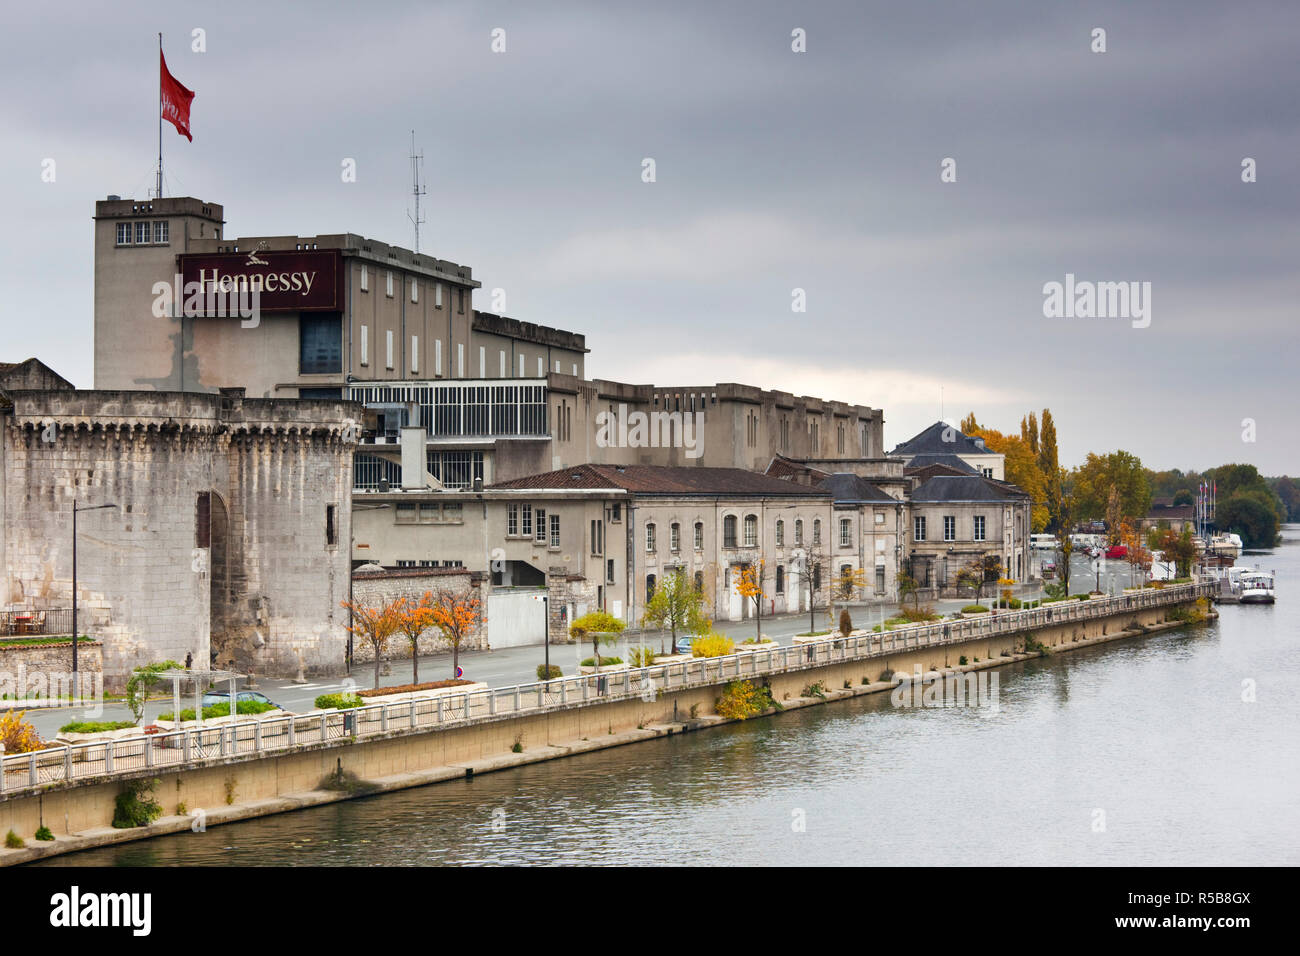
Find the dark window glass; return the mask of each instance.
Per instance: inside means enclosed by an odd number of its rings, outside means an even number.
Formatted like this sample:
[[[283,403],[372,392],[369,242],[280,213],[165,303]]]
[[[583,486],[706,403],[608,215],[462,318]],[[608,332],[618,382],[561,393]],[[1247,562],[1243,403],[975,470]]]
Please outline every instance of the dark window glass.
[[[299,388],[299,399],[332,399],[336,400],[341,398],[341,389],[337,388]]]
[[[325,313],[321,314],[302,314],[299,321],[300,329],[300,374],[319,374],[338,373],[342,371],[342,330],[341,313]]]

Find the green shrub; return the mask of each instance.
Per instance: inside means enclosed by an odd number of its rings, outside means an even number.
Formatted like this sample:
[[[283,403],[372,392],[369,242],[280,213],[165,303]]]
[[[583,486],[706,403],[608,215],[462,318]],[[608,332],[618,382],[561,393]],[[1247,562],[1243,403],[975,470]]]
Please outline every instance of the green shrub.
[[[335,693],[318,696],[314,702],[314,707],[321,710],[330,709],[348,709],[360,707],[364,705],[363,699],[358,694]]]
[[[606,657],[602,656],[600,659],[600,666],[604,667],[623,663],[622,659],[617,657]],[[583,667],[590,667],[594,666],[595,657],[583,659],[579,664]]]
[[[515,753],[522,753],[523,747],[521,741],[517,740],[513,743],[511,750]]]
[[[716,634],[697,637],[691,642],[692,656],[698,658],[709,658],[725,656],[734,653],[735,646],[732,640],[722,635]]]
[[[853,629],[850,615],[847,608],[841,610],[839,618],[839,630],[842,636],[848,636]]]
[[[1004,609],[1020,609],[1023,603],[1018,599],[1013,597],[1009,599],[998,599],[993,606]]]
[[[815,696],[824,699],[826,698],[826,690],[824,681],[818,681],[804,688],[801,694],[804,697],[811,697]]]
[[[96,733],[120,730],[136,726],[133,721],[102,721],[98,722],[88,721],[75,721],[64,725],[59,728],[59,733]]]
[[[51,830],[47,826],[43,825],[36,830],[35,839],[39,841],[46,842],[53,841],[55,838]]]
[[[25,847],[25,841],[20,837],[11,829],[7,833],[5,840],[5,846],[10,849],[20,849]]]
[[[1083,601],[1090,599],[1090,594],[1086,593],[1077,593],[1079,594],[1072,595],[1072,599]]]
[[[649,667],[655,663],[656,654],[650,647],[632,648],[630,654],[630,663],[635,667]]]
[[[135,828],[145,826],[162,815],[162,807],[153,797],[153,788],[159,784],[158,780],[141,779],[129,782],[124,790],[115,799],[115,811],[112,826],[119,829]]]
[[[766,688],[757,686],[750,680],[736,680],[730,682],[722,694],[715,702],[715,710],[718,715],[725,718],[743,720],[755,715],[770,706],[770,692]]]
[[[928,604],[910,608],[905,606],[900,608],[898,617],[909,623],[921,623],[939,620],[940,616],[936,613],[933,605]]]
[[[967,656],[963,655],[959,657],[959,665],[963,666],[968,664]]]
[[[962,607],[962,614],[972,614],[987,613],[989,609],[981,605],[975,604]]]
[[[556,665],[548,666],[544,664],[536,666],[536,675],[539,680],[547,680],[559,678],[563,675],[560,667]]]
[[[246,700],[237,702],[237,715],[254,715],[263,713],[276,709],[273,705],[260,701]],[[203,720],[229,716],[230,710],[228,701],[202,708],[202,716]],[[194,708],[181,710],[181,722],[196,720]],[[158,720],[173,720],[173,712],[168,712],[159,715]]]

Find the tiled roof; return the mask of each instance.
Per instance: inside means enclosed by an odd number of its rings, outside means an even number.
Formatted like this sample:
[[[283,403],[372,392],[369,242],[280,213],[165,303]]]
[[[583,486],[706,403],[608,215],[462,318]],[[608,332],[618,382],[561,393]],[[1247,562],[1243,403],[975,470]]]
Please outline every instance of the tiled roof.
[[[772,458],[765,472],[766,476],[787,480],[809,479],[813,482],[819,481],[829,476],[827,472],[821,471],[802,462],[781,455],[777,455]]]
[[[939,466],[951,473],[966,475],[981,475],[980,470],[971,465],[955,454],[937,454],[923,453],[910,459],[905,467],[905,473],[909,471],[916,473],[921,469]]]
[[[953,427],[941,421],[935,423],[911,439],[898,446],[889,454],[906,458],[921,455],[939,455],[992,454],[991,450],[975,439],[965,435]]]
[[[828,492],[738,468],[656,466],[632,465],[622,466],[583,464],[574,467],[520,478],[491,485],[491,489],[556,490],[611,489],[642,495],[719,495],[726,496],[827,498]]]
[[[881,502],[898,503],[896,499],[881,490],[865,478],[851,473],[838,473],[827,477],[819,483],[818,487],[830,492],[835,502]]]
[[[977,476],[936,475],[925,481],[912,492],[910,498],[913,502],[1010,501],[1029,497],[1013,485]]]

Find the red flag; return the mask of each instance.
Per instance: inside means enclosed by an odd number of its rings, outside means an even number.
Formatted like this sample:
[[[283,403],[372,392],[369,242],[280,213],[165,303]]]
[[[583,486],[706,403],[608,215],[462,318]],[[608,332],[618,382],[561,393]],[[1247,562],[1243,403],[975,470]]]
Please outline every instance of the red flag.
[[[192,137],[189,126],[190,118],[190,104],[195,94],[180,83],[169,72],[162,52],[160,49],[160,94],[162,118],[172,123],[178,132],[192,142]]]

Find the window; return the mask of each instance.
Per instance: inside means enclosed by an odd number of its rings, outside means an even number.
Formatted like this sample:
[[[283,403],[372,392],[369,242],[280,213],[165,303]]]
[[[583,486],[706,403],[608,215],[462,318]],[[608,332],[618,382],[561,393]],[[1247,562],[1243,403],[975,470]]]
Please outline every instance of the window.
[[[326,506],[326,545],[331,546],[337,546],[336,506],[331,504]]]
[[[653,574],[648,574],[646,578],[646,603],[650,602],[653,598],[655,592],[656,580],[656,576]]]
[[[435,308],[441,309],[443,305],[443,287],[442,283],[436,283],[434,288],[435,294]]]
[[[365,264],[361,265],[360,278],[360,290],[363,292],[369,292],[368,273],[368,268]]]
[[[775,592],[778,594],[783,594],[785,590],[785,579],[783,566],[778,565],[776,568],[775,579]]]
[[[528,504],[522,505],[522,527],[521,532],[524,537],[532,537],[533,533],[533,525],[532,506]]]
[[[885,520],[885,516],[884,512],[876,511],[874,518],[874,523],[878,525],[884,524]]]
[[[621,502],[615,502],[611,504],[610,519],[613,522],[617,522],[621,521]]]
[[[364,366],[368,365],[369,360],[368,355],[368,325],[362,324],[360,328],[360,364]]]
[[[545,509],[539,508],[536,511],[536,530],[535,541],[540,544],[546,542],[547,526],[547,514]]]
[[[680,524],[673,522],[670,527],[670,551],[675,552],[680,551]]]
[[[486,378],[486,350],[485,346],[479,346],[479,378]]]
[[[410,284],[411,292],[411,303],[418,303],[418,290],[419,288],[417,280],[412,279]]]
[[[464,312],[464,288],[457,288],[457,297],[458,305],[457,312],[463,314]]]
[[[539,378],[544,376],[544,358],[540,356],[537,359],[537,375]]]
[[[608,559],[606,562],[606,584],[615,584],[615,564],[613,559]]]
[[[984,467],[982,469],[983,477],[991,479],[993,476],[993,469],[990,467]]]
[[[696,522],[694,526],[694,549],[697,551],[703,551],[704,527],[702,522]]]
[[[847,518],[840,518],[840,547],[851,547],[851,520]]]
[[[704,587],[704,577],[702,571],[696,571],[694,575],[694,589],[697,594],[702,594]]]
[[[391,329],[386,332],[386,368],[390,370],[394,369],[394,334]]]
[[[795,523],[795,546],[800,548],[803,544],[803,523],[802,519],[797,519]]]
[[[395,521],[399,524],[411,524],[418,523],[418,518],[417,505],[414,503],[398,503],[396,506],[396,512]]]
[[[597,555],[603,554],[603,521],[594,518],[591,522],[591,532],[592,554]]]
[[[145,244],[149,243],[151,234],[150,223],[142,221],[135,223],[135,244]]]
[[[391,270],[386,272],[386,295],[391,298],[394,294],[394,289],[393,274]]]
[[[506,356],[504,350],[499,350],[499,378],[507,378],[507,373]]]
[[[435,339],[435,376],[442,376],[442,339]]]
[[[656,526],[652,523],[648,523],[645,529],[646,551],[649,553],[656,551],[656,545],[655,536]]]
[[[430,523],[437,523],[440,515],[440,506],[436,503],[420,503],[419,508],[419,519],[421,524]]]
[[[730,588],[731,576],[731,570],[729,566],[724,569],[724,577],[723,582],[724,590]]]
[[[974,532],[973,537],[975,541],[985,541],[985,517],[982,515],[976,515],[974,518]]]
[[[154,236],[153,241],[158,244],[167,244],[169,241],[169,222],[165,220],[154,222],[153,227]]]
[[[550,547],[557,549],[560,547],[560,515],[552,513],[549,517],[550,529]]]
[[[914,541],[926,541],[926,518],[923,516],[918,516],[914,518],[914,530],[913,535]]]
[[[812,546],[819,546],[822,542],[821,527],[821,523],[820,519],[815,519],[813,523],[813,529]]]
[[[196,504],[195,547],[200,548],[209,548],[211,543],[211,492],[202,492],[197,495]]]
[[[518,505],[514,504],[509,504],[507,508],[507,536],[517,536],[519,532],[518,520],[519,516],[518,512],[519,510]]]
[[[747,515],[744,520],[744,541],[745,547],[755,547],[757,544],[757,517],[754,515]]]
[[[132,240],[132,225],[128,222],[118,222],[116,228],[116,245],[122,245],[131,244]]]
[[[462,507],[461,503],[448,503],[443,505],[442,511],[444,523],[460,523],[463,521],[462,514]]]
[[[735,548],[737,544],[737,528],[736,517],[733,515],[724,516],[724,535],[723,548]]]
[[[464,377],[465,362],[464,349],[464,343],[457,343],[457,377]]]
[[[885,569],[882,565],[875,568],[875,590],[876,594],[885,594]]]
[[[955,516],[946,515],[943,519],[943,529],[944,541],[956,541],[956,525]]]
[[[775,545],[779,548],[784,546],[784,520],[778,520],[775,525]]]
[[[412,373],[418,373],[419,367],[419,344],[417,335],[412,335],[411,340],[411,369]]]
[[[323,374],[338,373],[342,371],[342,318],[340,313],[302,313],[299,319],[300,349],[300,374]]]

